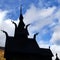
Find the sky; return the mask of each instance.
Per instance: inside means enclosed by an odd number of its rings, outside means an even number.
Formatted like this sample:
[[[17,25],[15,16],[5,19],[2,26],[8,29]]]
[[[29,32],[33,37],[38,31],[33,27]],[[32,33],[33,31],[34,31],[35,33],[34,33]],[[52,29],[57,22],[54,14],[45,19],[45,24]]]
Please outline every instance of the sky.
[[[15,26],[10,22],[12,21],[16,22],[17,26],[19,22],[20,7],[21,3],[22,5],[22,10],[24,11],[22,11],[24,19],[25,20],[23,20],[26,25],[30,23],[31,25],[28,27],[29,35],[28,37],[31,38],[33,38],[34,34],[38,32],[39,33],[36,38],[36,40],[40,48],[49,48],[50,45],[50,48],[54,55],[55,56],[55,54],[58,53],[59,58],[60,56],[60,0],[0,0],[0,42],[0,46],[5,46],[5,42],[6,36],[5,35],[1,30],[3,30],[7,31],[8,35],[10,36],[14,36]],[[53,56],[53,60],[56,58],[54,57]]]

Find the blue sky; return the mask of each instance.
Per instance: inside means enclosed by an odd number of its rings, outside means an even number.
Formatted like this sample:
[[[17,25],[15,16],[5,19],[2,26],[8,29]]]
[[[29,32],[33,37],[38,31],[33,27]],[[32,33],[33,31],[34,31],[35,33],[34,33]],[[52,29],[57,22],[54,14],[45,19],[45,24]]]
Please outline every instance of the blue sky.
[[[18,18],[19,15],[19,8],[21,4],[23,5],[23,13],[25,13],[27,8],[28,10],[29,6],[31,3],[34,3],[35,5],[38,5],[36,3],[38,3],[38,0],[34,1],[34,0],[31,1],[31,0],[28,1],[28,0],[21,0],[21,1],[20,0],[10,0],[8,1],[8,0],[2,0],[0,1],[0,7],[2,10],[11,10],[11,12],[8,13],[8,18],[14,19],[14,20]],[[12,17],[12,16],[14,16]],[[13,13],[12,12],[13,12]],[[12,14],[11,13],[12,13]]]
[[[14,20],[17,19],[19,15],[19,8],[21,3],[23,5],[23,13],[25,13],[28,8],[30,7],[31,4],[34,4],[36,7],[43,8],[45,7],[45,8],[52,7],[52,6],[59,6],[59,4],[57,0],[9,0],[9,1],[8,0],[2,0],[0,1],[0,9],[2,9],[2,10],[11,10],[11,12],[8,13],[8,18],[11,18],[14,19]],[[13,12],[13,13],[12,12]],[[11,14],[12,13],[12,14]],[[13,16],[13,17],[12,16]]]
[[[30,36],[28,37],[32,38],[35,33],[38,32],[40,33],[38,34],[36,40],[40,47],[44,47],[49,48],[47,47],[51,46],[51,49],[55,55],[56,51],[59,55],[60,57],[60,51],[57,50],[60,50],[60,42],[59,44],[60,40],[60,0],[0,0],[0,30],[2,29],[6,31],[7,31],[10,36],[14,35],[14,26],[11,22],[11,20],[15,21],[17,24],[18,26],[18,19],[20,12],[20,6],[22,3],[23,14],[24,18],[24,22],[26,25],[30,23],[31,24],[28,28],[28,30],[30,34]],[[0,38],[1,38],[0,42],[1,44],[0,45],[3,46],[4,46],[5,41],[5,37],[6,38],[4,34],[0,31],[1,33],[0,34]],[[4,43],[1,43],[2,42]]]

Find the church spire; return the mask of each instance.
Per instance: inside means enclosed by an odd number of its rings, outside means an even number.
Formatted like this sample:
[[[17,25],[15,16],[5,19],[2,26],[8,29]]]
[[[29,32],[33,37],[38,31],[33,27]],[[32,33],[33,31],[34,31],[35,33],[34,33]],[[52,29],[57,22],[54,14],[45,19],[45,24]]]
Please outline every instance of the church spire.
[[[20,7],[20,15],[19,20],[23,20],[22,9],[22,4]]]
[[[22,4],[20,7],[20,14],[22,14]]]
[[[24,24],[22,12],[22,4],[20,7],[20,11],[19,22],[18,29],[19,31],[24,29],[25,24]]]

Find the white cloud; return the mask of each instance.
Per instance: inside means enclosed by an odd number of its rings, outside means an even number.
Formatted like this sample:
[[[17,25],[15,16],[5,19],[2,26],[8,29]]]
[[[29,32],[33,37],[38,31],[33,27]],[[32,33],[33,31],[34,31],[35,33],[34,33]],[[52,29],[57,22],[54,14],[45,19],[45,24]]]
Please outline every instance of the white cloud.
[[[4,11],[0,10],[0,29],[1,27],[2,21],[3,21],[7,13],[7,11]]]
[[[54,32],[50,41],[51,43],[55,44],[60,45],[60,31],[55,31],[57,32]]]
[[[47,9],[41,9],[37,8],[32,4],[30,8],[31,9],[28,9],[24,15],[24,21],[27,25],[27,21],[29,23],[33,22],[37,20],[39,21],[40,19],[44,19],[49,16],[52,15],[56,8],[54,5],[54,7],[50,7]]]
[[[58,19],[58,23],[53,27],[52,26],[52,30],[55,32],[52,34],[52,36],[50,40],[51,43],[60,45],[60,11],[59,6],[55,12],[55,15],[54,13],[52,17],[57,18]]]
[[[53,24],[54,23],[52,19],[53,18],[46,18],[52,15],[56,8],[55,6],[51,7],[50,7],[47,9],[40,9],[36,7],[32,4],[30,8],[31,9],[28,9],[24,15],[24,22],[27,24],[29,24],[30,22],[31,26],[29,28],[29,33],[32,34],[31,32],[40,30],[41,29],[46,25],[51,24]],[[34,24],[34,25],[33,26],[33,24]]]
[[[47,17],[53,14],[53,13],[56,8],[55,6],[51,8],[50,7],[47,9],[42,9],[42,11],[40,11],[41,16],[43,17]]]
[[[5,46],[5,41],[6,37],[4,33],[0,31],[0,46]]]
[[[2,22],[4,19],[7,13],[7,11],[4,11],[0,10],[0,30],[2,29]],[[5,44],[5,35],[0,31],[0,46],[4,46]]]
[[[5,46],[5,42],[6,36],[5,35],[1,30],[3,30],[7,32],[9,36],[14,36],[14,30],[15,26],[12,24],[11,19],[6,19],[6,14],[7,16],[8,11],[0,11],[0,42],[0,46]],[[18,25],[18,21],[19,20],[15,21]]]

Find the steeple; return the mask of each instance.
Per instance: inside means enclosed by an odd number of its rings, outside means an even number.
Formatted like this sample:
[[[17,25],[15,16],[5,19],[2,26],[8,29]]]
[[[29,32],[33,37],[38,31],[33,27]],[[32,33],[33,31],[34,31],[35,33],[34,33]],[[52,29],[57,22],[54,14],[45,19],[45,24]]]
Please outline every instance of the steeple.
[[[22,14],[22,4],[20,7],[20,14]]]
[[[20,11],[19,22],[18,29],[20,30],[24,29],[25,24],[24,24],[23,20],[22,9],[22,4],[20,7]]]
[[[20,15],[19,20],[23,20],[22,9],[22,4],[20,7]]]

